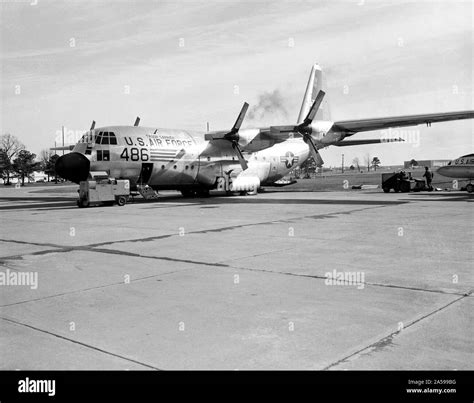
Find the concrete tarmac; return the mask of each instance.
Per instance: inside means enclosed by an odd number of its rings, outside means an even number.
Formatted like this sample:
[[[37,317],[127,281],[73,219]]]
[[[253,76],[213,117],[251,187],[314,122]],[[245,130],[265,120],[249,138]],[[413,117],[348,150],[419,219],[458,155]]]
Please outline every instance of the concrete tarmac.
[[[474,239],[472,195],[459,191],[400,194],[355,190],[335,192],[268,192],[250,196],[185,199],[169,191],[158,201],[80,209],[75,206],[75,187],[0,188],[0,274],[5,282],[0,287],[0,369],[331,369],[474,369],[474,313],[472,261]],[[12,284],[21,277],[26,284]],[[345,275],[346,282],[335,281]]]

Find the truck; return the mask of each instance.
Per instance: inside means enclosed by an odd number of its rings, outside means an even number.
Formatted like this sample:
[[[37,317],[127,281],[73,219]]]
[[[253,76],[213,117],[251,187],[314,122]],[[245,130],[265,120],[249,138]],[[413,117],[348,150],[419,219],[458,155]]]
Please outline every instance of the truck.
[[[126,204],[130,195],[130,180],[110,178],[106,172],[90,172],[88,180],[79,182],[79,188],[78,192],[79,196],[77,203],[78,207],[82,208],[100,204],[111,205],[115,204],[122,206]]]

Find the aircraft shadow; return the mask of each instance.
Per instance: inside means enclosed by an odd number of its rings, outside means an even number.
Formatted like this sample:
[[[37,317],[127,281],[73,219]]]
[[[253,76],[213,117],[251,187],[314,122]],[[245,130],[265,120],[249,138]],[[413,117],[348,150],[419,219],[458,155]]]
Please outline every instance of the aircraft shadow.
[[[183,204],[201,205],[204,208],[209,208],[213,205],[228,204],[246,204],[291,205],[299,204],[308,205],[330,204],[347,205],[398,205],[408,203],[408,201],[359,200],[343,199],[309,199],[293,198],[277,199],[261,197],[262,195],[257,196],[250,196],[238,198],[228,197],[212,197],[206,198],[186,199],[178,196],[176,197],[168,197],[161,199],[157,199],[156,203],[163,205],[176,203]],[[153,204],[149,206],[153,209]]]
[[[214,208],[222,204],[245,204],[255,205],[259,204],[268,205],[326,205],[330,204],[343,205],[397,205],[409,203],[409,200],[400,200],[388,201],[363,199],[365,200],[343,199],[313,199],[291,198],[277,199],[261,197],[264,195],[242,197],[220,196],[204,198],[184,198],[180,195],[172,196],[164,196],[155,200],[146,200],[139,198],[131,200],[129,204],[143,204],[149,205],[146,208],[152,209],[170,207],[182,207],[187,205],[198,206],[202,208]],[[29,210],[46,211],[72,209],[77,209],[76,201],[76,197],[30,197],[26,198],[8,197],[0,197],[0,203],[3,201],[13,202],[18,201],[18,204],[13,204],[0,206],[0,211],[17,210]],[[113,208],[110,206],[97,206],[104,208]],[[29,205],[29,201],[34,202]]]
[[[434,192],[430,192],[428,193],[410,193],[409,196],[410,198],[414,197],[418,201],[428,201],[432,202],[441,201],[452,201],[463,202],[470,201],[474,200],[474,193],[470,194],[466,192],[452,192],[448,193]],[[403,200],[409,200],[408,198]]]

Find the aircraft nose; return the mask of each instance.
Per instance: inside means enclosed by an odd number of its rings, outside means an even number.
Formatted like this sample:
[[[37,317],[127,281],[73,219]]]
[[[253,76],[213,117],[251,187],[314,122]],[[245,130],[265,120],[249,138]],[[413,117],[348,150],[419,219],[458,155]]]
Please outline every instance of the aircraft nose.
[[[447,170],[446,167],[440,167],[436,172],[441,175],[442,175],[447,172],[448,168]]]
[[[87,180],[89,174],[90,166],[90,162],[83,154],[75,152],[71,152],[62,156],[56,161],[55,168],[56,172],[59,176],[63,178],[71,181],[77,183],[81,181]]]

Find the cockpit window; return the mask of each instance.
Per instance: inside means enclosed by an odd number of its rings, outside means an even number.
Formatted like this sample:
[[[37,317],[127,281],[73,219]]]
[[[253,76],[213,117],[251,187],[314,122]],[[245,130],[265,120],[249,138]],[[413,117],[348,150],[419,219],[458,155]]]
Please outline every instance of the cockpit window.
[[[102,136],[102,139],[101,144],[104,145],[108,145],[109,143],[109,139],[108,134],[109,136],[108,132],[104,132]]]
[[[112,132],[99,132],[96,139],[95,143],[97,144],[106,145],[117,145],[117,140],[115,134]]]
[[[110,145],[117,145],[117,140],[115,134],[113,132],[109,132],[109,141]]]

